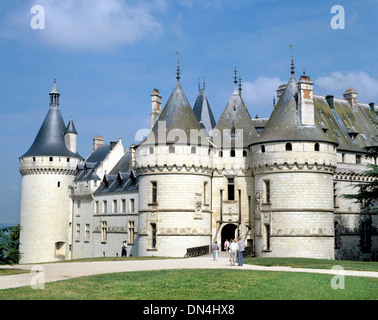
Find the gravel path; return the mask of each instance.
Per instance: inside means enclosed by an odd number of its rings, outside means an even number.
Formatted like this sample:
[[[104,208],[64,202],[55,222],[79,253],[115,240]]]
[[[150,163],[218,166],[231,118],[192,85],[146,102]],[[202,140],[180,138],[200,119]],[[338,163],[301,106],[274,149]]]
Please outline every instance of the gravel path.
[[[334,275],[357,276],[378,278],[378,272],[356,271],[344,270],[340,271],[328,269],[313,269],[282,267],[268,267],[244,264],[243,266],[230,266],[228,254],[222,252],[218,257],[218,261],[214,261],[211,254],[199,257],[180,259],[154,260],[122,261],[83,262],[57,263],[33,265],[0,266],[2,268],[12,268],[17,269],[30,270],[30,272],[22,274],[5,276],[0,276],[0,290],[15,287],[29,286],[33,284],[38,277],[44,279],[44,283],[51,282],[84,276],[109,273],[169,269],[189,269],[193,268],[210,269],[226,269],[276,271],[317,273]],[[37,270],[43,273],[37,275]],[[337,261],[335,261],[335,266],[337,265]]]

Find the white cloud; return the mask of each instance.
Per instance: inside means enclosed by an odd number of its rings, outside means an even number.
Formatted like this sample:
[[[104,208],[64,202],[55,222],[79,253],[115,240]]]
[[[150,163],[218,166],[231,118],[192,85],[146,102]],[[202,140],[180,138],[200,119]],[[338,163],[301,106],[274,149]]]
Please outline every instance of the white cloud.
[[[370,76],[365,72],[344,72],[336,71],[331,73],[328,75],[319,77],[314,80],[314,85],[320,89],[319,93],[324,94],[331,94],[337,97],[342,98],[342,94],[346,89],[352,88],[356,90],[359,94],[359,101],[363,102],[368,103],[377,99],[378,97],[378,80]]]
[[[273,96],[276,96],[276,91],[279,85],[286,83],[275,77],[260,76],[252,82],[246,81],[243,82],[243,86],[242,95],[244,101],[250,112],[251,117],[253,117],[257,114],[260,117],[269,117],[273,109]]]
[[[165,0],[145,0],[135,1],[113,0],[83,0],[79,1],[73,0],[35,0],[30,4],[30,8],[37,4],[43,6],[45,13],[45,30],[33,30],[25,22],[29,23],[33,16],[30,12],[24,12],[16,11],[9,14],[3,26],[2,34],[11,37],[30,37],[30,31],[45,43],[64,48],[111,48],[117,46],[130,44],[147,37],[157,38],[162,33],[162,24],[154,17],[155,13],[164,11],[166,5]]]

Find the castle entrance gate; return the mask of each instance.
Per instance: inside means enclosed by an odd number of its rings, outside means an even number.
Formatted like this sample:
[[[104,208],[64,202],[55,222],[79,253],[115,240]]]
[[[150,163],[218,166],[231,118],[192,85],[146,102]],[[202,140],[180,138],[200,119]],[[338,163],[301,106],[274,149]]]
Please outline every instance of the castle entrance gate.
[[[234,224],[227,224],[222,228],[221,237],[221,241],[222,251],[225,251],[224,244],[224,243],[226,240],[230,241],[230,239],[234,239],[237,238],[238,234],[237,230],[238,230],[236,225]]]

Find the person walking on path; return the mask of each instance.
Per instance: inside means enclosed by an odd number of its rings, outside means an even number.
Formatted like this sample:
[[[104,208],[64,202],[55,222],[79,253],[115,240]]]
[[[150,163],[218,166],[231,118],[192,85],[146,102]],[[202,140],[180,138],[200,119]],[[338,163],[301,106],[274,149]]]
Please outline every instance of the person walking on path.
[[[229,242],[227,238],[224,244],[224,248],[227,253],[228,251],[230,242],[229,244]]]
[[[229,250],[230,256],[230,261],[231,265],[235,265],[236,259],[236,255],[239,249],[238,243],[237,242],[235,238],[230,244]]]
[[[218,254],[219,248],[218,243],[217,245],[217,241],[216,240],[213,246],[214,261],[217,261]]]
[[[127,241],[124,241],[122,245],[122,257],[127,257]]]
[[[238,241],[239,239],[238,244],[238,264],[239,266],[243,266],[243,256],[245,249],[245,243],[239,236]]]

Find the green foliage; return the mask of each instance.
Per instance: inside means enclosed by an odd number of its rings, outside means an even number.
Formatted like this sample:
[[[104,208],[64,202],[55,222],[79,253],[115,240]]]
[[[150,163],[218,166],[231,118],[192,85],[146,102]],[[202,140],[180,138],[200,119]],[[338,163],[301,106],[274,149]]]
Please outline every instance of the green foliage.
[[[18,226],[7,227],[0,229],[0,264],[17,264],[20,258],[19,247],[20,225],[16,225]]]
[[[344,198],[349,199],[354,199],[356,203],[360,204],[362,209],[363,209],[367,212],[374,212],[378,213],[378,167],[377,163],[378,153],[378,146],[372,146],[368,147],[365,147],[364,150],[366,153],[365,157],[374,160],[374,164],[368,164],[367,167],[368,170],[363,173],[368,177],[373,179],[365,183],[361,183],[354,185],[354,188],[358,188],[359,192],[356,194],[349,194],[343,195]]]

